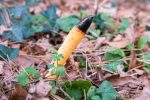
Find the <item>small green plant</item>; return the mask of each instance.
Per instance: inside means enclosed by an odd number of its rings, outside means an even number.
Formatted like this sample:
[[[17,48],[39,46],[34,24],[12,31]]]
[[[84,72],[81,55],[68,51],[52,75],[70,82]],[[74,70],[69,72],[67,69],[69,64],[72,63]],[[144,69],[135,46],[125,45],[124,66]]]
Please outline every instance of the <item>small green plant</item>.
[[[112,85],[109,81],[105,80],[106,81],[103,81],[101,85],[97,88],[95,86],[91,86],[88,91],[87,94],[88,100],[111,100],[118,99],[116,98],[120,96],[119,95],[115,89],[114,89]]]
[[[54,80],[50,81],[50,85],[53,87],[51,91],[51,94],[56,94],[58,89],[56,86],[58,82],[58,78],[59,76],[63,76],[65,73],[65,69],[62,64],[59,64],[58,61],[62,59],[63,58],[64,58],[62,54],[59,54],[55,53],[55,54],[51,56],[52,60],[57,63],[54,65],[54,63],[53,63],[48,66],[51,70],[52,68],[51,73],[52,74],[56,75],[56,80]]]
[[[26,86],[29,82],[34,80],[35,79],[39,79],[41,76],[39,72],[37,72],[35,68],[31,67],[26,67],[28,68],[24,68],[26,69],[22,72],[20,72],[17,78],[19,84],[23,86]]]
[[[50,64],[49,67],[50,68],[52,69],[51,74],[55,74],[57,77],[58,78],[61,74],[61,76],[65,74],[65,69],[62,64],[59,64],[58,61],[62,59],[63,58],[64,58],[62,54],[56,54],[52,55],[51,59],[52,58],[54,62],[56,62],[56,65],[54,65],[54,63]]]
[[[115,61],[124,57],[125,57],[125,54],[123,50],[115,47],[109,47],[106,49],[106,53],[104,55],[104,59],[107,61],[111,61],[109,60],[114,61]]]
[[[84,91],[86,94],[88,90],[92,85],[89,81],[85,80],[75,80],[71,82],[65,82],[62,86],[67,94],[72,98],[74,99],[72,100],[82,100],[82,99],[84,96]],[[67,96],[65,100],[70,100]]]

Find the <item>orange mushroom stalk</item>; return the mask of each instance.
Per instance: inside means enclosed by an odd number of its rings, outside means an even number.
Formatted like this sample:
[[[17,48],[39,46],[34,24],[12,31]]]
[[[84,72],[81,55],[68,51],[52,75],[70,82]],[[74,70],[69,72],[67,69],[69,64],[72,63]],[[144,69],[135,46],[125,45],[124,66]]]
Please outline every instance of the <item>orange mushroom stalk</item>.
[[[72,28],[72,29],[67,36],[65,40],[61,46],[58,51],[58,54],[62,54],[64,58],[63,58],[57,62],[59,64],[63,65],[65,64],[67,60],[70,56],[74,50],[83,38],[84,38],[85,34],[85,33],[89,27],[92,22],[93,16],[88,16],[86,17],[80,22]],[[45,77],[51,79],[55,80],[56,79],[56,75],[52,75],[51,73],[51,69],[49,69],[46,74]],[[54,65],[56,65],[56,61],[55,63],[54,61]]]

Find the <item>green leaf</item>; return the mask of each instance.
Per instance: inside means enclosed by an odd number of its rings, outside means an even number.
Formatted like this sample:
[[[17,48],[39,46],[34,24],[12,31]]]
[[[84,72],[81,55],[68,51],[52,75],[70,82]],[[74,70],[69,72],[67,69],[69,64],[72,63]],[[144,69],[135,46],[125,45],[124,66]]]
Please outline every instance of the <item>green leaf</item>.
[[[17,78],[19,83],[20,84],[24,86],[28,84],[29,82],[28,73],[30,75],[34,75],[34,78],[38,79],[42,76],[36,71],[37,70],[32,67],[27,67],[23,72],[19,73],[19,74]]]
[[[120,59],[124,57],[125,55],[124,51],[118,48],[114,47],[109,47],[106,49],[106,53],[104,55],[104,59],[107,60],[112,60],[112,61]]]
[[[54,68],[54,64],[51,64],[47,67],[50,68]]]
[[[49,73],[54,74],[56,73],[56,72],[55,68],[52,68],[51,72]]]
[[[121,61],[116,61],[114,62],[106,65],[103,67],[114,72],[117,72],[118,69],[117,68],[118,65],[122,65],[124,63]]]
[[[130,25],[129,19],[125,18],[121,19],[121,21],[122,22],[120,26],[119,25],[119,29],[118,29],[120,33],[124,33],[125,31]]]
[[[95,29],[90,29],[89,31],[91,34],[93,36],[97,38],[98,38],[101,32],[99,29],[93,30]]]
[[[150,73],[150,63],[149,65],[150,59],[150,54],[147,54],[143,55],[141,59],[143,60],[144,63],[145,61],[145,66],[142,68],[148,73]],[[148,64],[147,65],[147,63],[148,63]]]
[[[51,32],[51,34],[55,37],[59,30],[59,27],[56,21],[59,17],[58,16],[56,13],[57,6],[56,4],[52,4],[47,10],[40,13],[41,14],[35,15],[31,14],[28,9],[29,9],[29,6],[18,6],[9,8],[10,12],[12,16],[11,15],[12,22],[12,30],[10,31],[5,31],[2,36],[3,36],[3,38],[12,40],[13,41],[21,41],[33,35],[38,32]],[[31,0],[34,1],[36,0]],[[0,22],[1,24],[1,19]]]
[[[82,95],[81,91],[80,91],[76,89],[68,89],[67,92],[73,99],[74,97],[74,100],[81,100],[82,96]],[[68,98],[67,100],[69,100]]]
[[[32,25],[31,28],[33,31],[34,32],[42,32],[44,27],[40,25],[39,26],[37,25]]]
[[[53,80],[51,81],[50,82],[51,87],[52,86],[56,86],[56,82],[57,81]]]
[[[9,48],[1,44],[0,45],[0,60],[4,60],[15,59],[19,54],[19,49],[17,48]]]
[[[84,96],[84,89],[86,93],[87,93],[87,92],[92,85],[89,81],[83,80],[76,80],[78,81],[67,82],[63,84],[63,87],[67,93],[71,96],[75,96],[78,95],[78,96],[74,98],[80,98]],[[71,92],[75,92],[78,94],[75,95]],[[79,99],[74,99],[77,100],[81,100]]]
[[[65,73],[65,68],[63,67],[60,67],[56,68],[56,75],[60,76],[58,75],[64,75]]]
[[[31,22],[34,24],[46,24],[48,21],[48,19],[44,16],[41,14],[37,14],[39,15],[32,15],[31,18]]]
[[[29,80],[27,75],[26,72],[23,72],[19,73],[19,74],[17,78],[18,81],[20,85],[25,86],[29,83]]]
[[[23,0],[25,1],[27,5],[34,6],[35,6],[39,4],[41,0]]]
[[[128,18],[124,18],[120,21],[122,21],[122,26],[125,26],[123,27],[128,28],[130,25],[129,19]]]
[[[110,15],[107,13],[101,13],[101,19],[104,20],[109,20],[110,19]]]
[[[145,35],[143,37],[142,35],[138,41],[137,46],[139,48],[143,48],[147,43],[149,39],[149,37]]]
[[[57,89],[55,88],[53,88],[50,92],[50,93],[55,95],[57,93]]]
[[[60,18],[58,19],[57,22],[59,25],[61,30],[63,30],[65,32],[69,32],[72,28],[73,26],[79,22],[79,19],[75,16],[68,16],[70,17],[66,17]]]
[[[49,21],[54,21],[58,19],[59,17],[56,12],[58,6],[56,5],[58,4],[51,4],[50,8],[49,6],[46,12],[47,15],[46,15],[49,19]]]
[[[112,20],[108,20],[104,22],[107,27],[115,30],[116,28],[117,30],[117,27]]]
[[[39,72],[37,72],[35,68],[31,67],[27,67],[25,70],[28,74],[30,74],[34,75],[34,78],[39,79],[41,76]]]
[[[145,66],[144,68],[143,66],[143,68],[145,72],[150,73],[150,68]],[[149,64],[149,66],[150,66],[150,65]]]
[[[57,61],[57,54],[55,54],[50,57],[55,61]]]
[[[102,13],[98,13],[93,19],[93,21],[97,26],[98,24],[99,29],[102,30],[106,27],[104,21],[103,19],[102,21],[101,14]]]
[[[70,83],[71,82],[66,82],[64,85],[65,87],[70,88],[78,89],[82,91],[85,90],[87,92],[92,85],[89,81],[83,80],[76,80],[78,81],[73,81]]]
[[[149,62],[150,62],[150,54],[146,54],[144,55],[143,55],[141,59],[144,61],[146,62],[144,63]]]
[[[10,14],[15,16],[15,17],[19,18],[25,13],[23,12],[27,12],[29,8],[27,5],[23,5],[25,6],[20,6],[10,7],[9,10]]]
[[[91,86],[88,91],[87,93],[87,97],[90,98],[94,96],[95,96],[96,92],[96,87],[95,86]],[[93,98],[93,100],[94,100],[94,99]]]
[[[56,55],[58,56],[58,60],[59,60],[65,57],[61,54]]]
[[[101,100],[101,98],[97,95],[93,96],[92,96],[90,100]]]
[[[134,46],[130,41],[126,47],[127,49],[131,50],[135,47]]]
[[[117,91],[115,90],[109,81],[106,80],[102,82],[102,83],[96,91],[96,92],[98,95],[102,95],[102,100],[114,100],[118,95]]]
[[[58,64],[58,67],[63,67],[63,64]]]

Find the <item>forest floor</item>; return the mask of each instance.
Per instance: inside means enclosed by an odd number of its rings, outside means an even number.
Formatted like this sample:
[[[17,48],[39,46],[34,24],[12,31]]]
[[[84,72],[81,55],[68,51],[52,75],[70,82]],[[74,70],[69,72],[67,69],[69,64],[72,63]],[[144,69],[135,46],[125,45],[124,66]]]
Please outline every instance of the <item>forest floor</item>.
[[[150,100],[150,22],[150,0],[44,0],[40,2],[40,0],[19,0],[19,2],[8,0],[3,2],[8,7],[6,8],[0,5],[0,83],[0,100],[71,100],[125,100]],[[61,58],[55,53],[61,45],[65,39],[65,38],[74,25],[88,15],[93,15],[94,17],[93,22],[86,33],[85,37],[73,52],[69,59],[67,61],[63,69],[59,70],[60,76],[56,81],[44,77],[45,73],[51,66],[51,62],[55,59],[57,60]],[[9,14],[6,12],[9,11]]]

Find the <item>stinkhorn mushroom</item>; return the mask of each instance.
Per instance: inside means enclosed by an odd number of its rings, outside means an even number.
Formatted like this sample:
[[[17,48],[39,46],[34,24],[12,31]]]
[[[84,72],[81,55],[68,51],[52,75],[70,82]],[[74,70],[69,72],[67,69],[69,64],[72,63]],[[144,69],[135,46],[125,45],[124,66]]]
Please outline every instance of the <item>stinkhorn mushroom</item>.
[[[84,37],[87,30],[92,22],[93,16],[89,15],[91,16],[88,16],[86,17],[77,24],[74,26],[65,39],[63,43],[59,49],[58,52],[58,54],[62,54],[63,56],[63,58],[58,61],[57,64],[65,65],[63,64],[65,64],[67,60],[70,56],[74,50],[80,42]],[[52,74],[54,75],[51,74],[51,69],[49,69],[45,75],[45,77],[51,79],[55,80],[56,79],[56,75]],[[56,65],[56,62],[54,62],[54,65]]]

